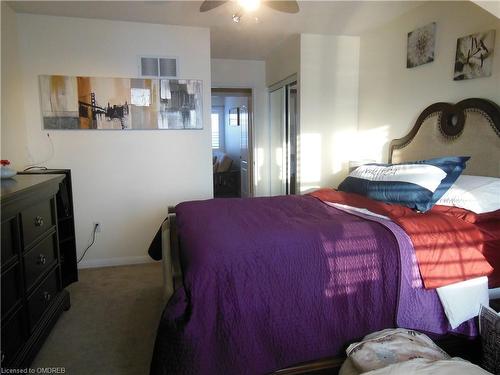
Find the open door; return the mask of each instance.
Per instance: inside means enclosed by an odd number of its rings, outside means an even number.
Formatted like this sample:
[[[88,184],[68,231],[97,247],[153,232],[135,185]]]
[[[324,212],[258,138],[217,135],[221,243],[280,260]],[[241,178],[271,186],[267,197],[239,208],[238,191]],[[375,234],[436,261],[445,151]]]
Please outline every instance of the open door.
[[[221,142],[216,150],[213,140],[212,145],[214,156],[223,155],[231,160],[231,168],[223,177],[227,187],[235,177],[233,173],[237,172],[238,179],[237,184],[236,195],[230,194],[218,195],[216,177],[222,178],[214,175],[214,193],[215,197],[232,196],[249,197],[253,196],[253,173],[252,118],[253,105],[252,96],[252,90],[244,88],[212,88],[212,111],[214,111],[216,105],[224,109],[223,118],[223,126],[219,128]],[[212,131],[212,137],[214,138],[215,131]]]

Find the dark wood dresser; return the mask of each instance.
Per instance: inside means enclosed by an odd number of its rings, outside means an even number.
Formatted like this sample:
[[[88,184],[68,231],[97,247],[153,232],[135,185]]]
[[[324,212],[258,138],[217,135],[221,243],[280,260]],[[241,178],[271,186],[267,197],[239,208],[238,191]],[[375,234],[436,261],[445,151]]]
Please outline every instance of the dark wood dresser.
[[[60,185],[59,190],[56,195],[57,215],[57,221],[62,282],[62,286],[65,287],[74,282],[78,281],[77,255],[76,246],[75,224],[73,202],[71,169],[32,169],[32,170],[20,172],[20,174],[59,174],[65,176]]]
[[[70,305],[69,293],[62,288],[60,259],[57,224],[56,194],[65,175],[18,175],[12,179],[2,180],[1,185],[1,360],[2,368],[22,368],[29,365],[40,348],[51,329],[63,311],[69,309]]]

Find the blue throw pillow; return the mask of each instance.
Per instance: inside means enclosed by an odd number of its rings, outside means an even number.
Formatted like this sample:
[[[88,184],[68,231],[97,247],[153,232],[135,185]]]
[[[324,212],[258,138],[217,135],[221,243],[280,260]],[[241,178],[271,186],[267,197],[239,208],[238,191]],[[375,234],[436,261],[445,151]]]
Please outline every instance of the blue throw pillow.
[[[402,205],[424,212],[430,209],[453,184],[465,168],[465,163],[471,157],[444,157],[434,159],[396,164],[368,164],[355,169],[339,186],[339,190],[363,195],[375,200]]]

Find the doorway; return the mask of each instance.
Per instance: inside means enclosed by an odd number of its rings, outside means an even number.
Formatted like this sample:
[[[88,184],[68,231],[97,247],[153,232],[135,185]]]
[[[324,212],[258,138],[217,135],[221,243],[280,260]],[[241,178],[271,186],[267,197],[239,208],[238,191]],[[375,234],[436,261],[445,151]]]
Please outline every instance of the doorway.
[[[212,88],[212,109],[211,114],[212,136],[213,171],[214,197],[218,198],[229,197],[253,197],[253,149],[252,145],[253,111],[252,89],[244,88]]]
[[[298,194],[299,190],[298,151],[299,118],[298,113],[298,88],[296,75],[294,75],[274,85],[269,88],[269,112],[270,134],[271,163],[270,172],[270,192],[272,196],[281,195]]]

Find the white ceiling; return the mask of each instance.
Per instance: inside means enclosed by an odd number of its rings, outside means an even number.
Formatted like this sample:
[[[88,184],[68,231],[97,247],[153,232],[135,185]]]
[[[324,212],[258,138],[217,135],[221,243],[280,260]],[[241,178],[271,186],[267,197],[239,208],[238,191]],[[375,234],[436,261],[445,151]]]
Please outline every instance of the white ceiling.
[[[300,11],[297,15],[281,13],[262,5],[256,12],[244,16],[239,24],[232,23],[231,16],[237,9],[236,2],[229,2],[206,13],[199,13],[200,1],[10,1],[9,5],[17,12],[76,17],[93,18],[177,25],[209,27],[211,32],[211,52],[213,58],[252,59],[265,59],[273,49],[291,35],[299,33],[315,33],[345,35],[356,35],[385,23],[423,3],[418,1],[299,1]]]

